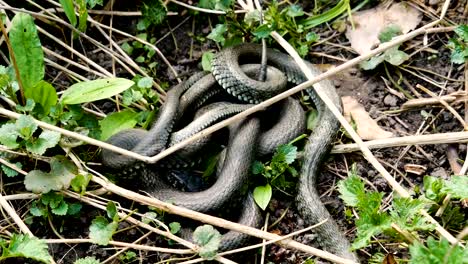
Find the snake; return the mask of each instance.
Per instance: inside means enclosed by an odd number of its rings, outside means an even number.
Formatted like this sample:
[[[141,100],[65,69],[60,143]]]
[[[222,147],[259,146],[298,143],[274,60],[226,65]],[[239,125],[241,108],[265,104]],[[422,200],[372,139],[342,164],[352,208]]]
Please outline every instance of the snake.
[[[261,45],[244,43],[239,45],[226,48],[217,53],[211,63],[212,69],[211,73],[197,73],[168,91],[166,100],[150,130],[134,129],[123,130],[109,138],[108,143],[148,156],[152,156],[221,120],[241,112],[288,89],[288,83],[298,85],[308,80],[292,57],[273,49],[267,50],[267,77],[265,81],[257,81],[255,77],[261,66],[255,63],[261,59]],[[305,113],[298,101],[290,97],[280,102],[278,120],[265,131],[262,124],[265,115],[256,115],[250,116],[229,126],[229,139],[218,163],[216,182],[206,190],[195,192],[186,192],[176,189],[162,179],[173,166],[188,167],[210,137],[206,137],[185,148],[170,161],[162,160],[160,164],[147,164],[105,149],[102,150],[103,165],[118,171],[124,185],[134,187],[139,182],[139,187],[158,199],[201,212],[211,212],[222,209],[233,197],[242,196],[241,189],[248,180],[251,163],[257,156],[272,153],[277,146],[287,143],[305,131]],[[305,90],[317,109],[318,120],[310,135],[304,148],[302,164],[299,176],[296,199],[298,211],[307,224],[312,225],[325,220],[323,224],[314,229],[318,235],[319,245],[324,249],[341,257],[357,261],[357,256],[350,251],[350,244],[321,201],[316,188],[316,182],[320,172],[320,166],[328,151],[340,126],[337,120],[318,95],[317,91],[328,97],[338,109],[342,112],[341,102],[334,85],[326,79]],[[261,221],[261,213],[250,194],[246,194],[240,212],[239,223],[251,226],[258,227]],[[237,247],[249,239],[246,235],[231,231],[223,235],[220,249],[224,250]],[[202,107],[208,102],[222,93],[229,94],[232,100]],[[179,123],[187,113],[198,111],[196,118],[178,130]],[[314,65],[306,61],[306,65],[315,77],[322,72]]]

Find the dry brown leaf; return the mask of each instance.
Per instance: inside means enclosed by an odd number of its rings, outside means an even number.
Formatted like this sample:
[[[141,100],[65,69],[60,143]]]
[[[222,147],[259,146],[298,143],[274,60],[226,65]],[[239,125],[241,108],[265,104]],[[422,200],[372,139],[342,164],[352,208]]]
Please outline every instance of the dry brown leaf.
[[[421,165],[415,164],[405,164],[404,167],[405,172],[410,173],[416,174],[417,175],[421,175],[425,173],[427,169],[427,167]]]
[[[347,29],[346,36],[350,41],[352,48],[360,54],[368,53],[373,47],[379,46],[380,42],[378,36],[381,31],[391,25],[398,25],[403,33],[404,34],[415,28],[420,22],[422,18],[421,13],[404,2],[399,2],[401,3],[394,4],[389,8],[387,9],[381,6],[371,9],[355,13],[352,18],[355,26],[354,31],[350,25]]]
[[[383,260],[382,264],[397,264],[397,262],[394,258],[393,254],[389,253],[390,254],[387,254]]]
[[[372,119],[361,104],[359,104],[357,100],[350,96],[342,97],[344,117],[349,121],[354,120],[357,127],[357,132],[360,137],[365,140],[370,140],[388,138],[393,137],[392,133],[384,130]]]

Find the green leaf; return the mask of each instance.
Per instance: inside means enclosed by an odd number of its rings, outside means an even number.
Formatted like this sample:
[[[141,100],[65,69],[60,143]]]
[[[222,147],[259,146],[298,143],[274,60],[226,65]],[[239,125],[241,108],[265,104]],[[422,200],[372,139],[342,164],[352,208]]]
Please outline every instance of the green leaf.
[[[402,51],[398,50],[398,47],[393,47],[385,51],[384,56],[385,57],[385,61],[387,61],[393,65],[397,66],[402,64],[405,61],[409,59],[409,55]]]
[[[385,55],[381,54],[382,55],[377,55],[367,60],[360,63],[359,66],[364,70],[370,70],[374,69],[381,63],[385,60]]]
[[[40,135],[38,139],[37,139],[32,142],[27,142],[26,145],[26,149],[30,152],[35,154],[40,155],[44,154],[47,149],[56,146],[60,140],[61,134],[57,132],[48,130],[44,130]]]
[[[127,109],[120,112],[116,112],[109,115],[100,121],[99,122],[102,133],[101,134],[101,140],[105,141],[113,135],[123,130],[133,128],[137,124],[138,120],[138,113],[134,112],[129,109]]]
[[[432,230],[436,227],[429,222],[426,218],[419,214],[419,211],[427,205],[421,200],[409,198],[394,198],[392,204],[393,206],[390,213],[392,217],[393,222],[395,222],[399,227],[409,231],[424,230]]]
[[[22,115],[17,119],[16,124],[16,128],[19,133],[19,136],[26,140],[32,137],[33,133],[37,130],[38,126],[34,121],[34,119],[30,116]]]
[[[306,41],[309,43],[315,42],[319,39],[319,35],[318,35],[314,32],[310,32],[306,34]]]
[[[460,25],[455,28],[454,31],[464,42],[468,42],[468,25],[464,24],[465,25]]]
[[[352,244],[352,250],[362,248],[369,245],[371,237],[378,235],[382,233],[391,227],[391,219],[387,214],[373,213],[370,214],[364,213],[360,215],[360,219],[356,220],[357,232],[357,237]]]
[[[71,25],[76,26],[77,20],[75,13],[74,7],[73,0],[59,0],[59,1],[63,8],[66,15],[71,24]]]
[[[433,237],[429,237],[426,243],[426,246],[418,242],[415,243],[410,246],[410,253],[411,257],[410,262],[412,264],[418,264],[422,263],[427,264],[438,264],[440,263],[451,264],[468,263],[468,250],[462,248],[458,245],[451,246],[445,238],[440,241],[435,240]]]
[[[29,112],[30,112],[34,109],[35,105],[35,103],[33,99],[29,99],[29,97],[26,101],[26,105],[24,106],[18,105],[18,104],[15,106],[18,111]]]
[[[41,195],[41,202],[43,205],[47,205],[51,208],[55,208],[58,207],[63,200],[65,198],[59,193],[53,192],[49,192]]]
[[[356,207],[361,199],[365,196],[365,190],[363,181],[355,173],[351,173],[346,179],[339,181],[338,185],[338,189],[340,193],[340,198],[344,201],[347,206],[351,206]]]
[[[84,194],[89,183],[92,177],[92,175],[87,173],[85,174],[81,173],[77,175],[76,175],[71,182],[71,186],[74,191],[79,193],[82,195]]]
[[[215,0],[215,8],[216,10],[229,11],[233,5],[235,1],[233,0]]]
[[[157,213],[155,212],[149,211],[151,212],[146,212],[142,217],[142,222],[146,224],[149,224],[157,218]]]
[[[97,260],[94,256],[89,256],[87,257],[78,259],[72,264],[100,264],[101,262]]]
[[[288,164],[291,164],[296,159],[297,155],[297,147],[296,147],[292,145],[285,144],[287,145],[282,145],[278,147],[272,159],[272,163],[274,162],[283,161]]]
[[[89,7],[91,9],[95,7],[97,5],[103,6],[103,0],[86,0],[87,4]]]
[[[34,102],[39,104],[43,107],[44,111],[44,114],[48,114],[50,111],[50,107],[51,107],[57,104],[58,97],[55,88],[49,83],[45,81],[41,80],[31,89],[27,90],[25,90],[25,96],[26,98],[34,100]]]
[[[51,161],[51,169],[50,173],[43,172],[39,170],[33,170],[28,173],[25,177],[24,183],[26,187],[26,189],[35,193],[46,193],[52,190],[57,191],[69,188],[71,180],[74,178],[76,173],[77,173],[77,169],[74,164],[62,156],[54,156]]]
[[[173,234],[175,234],[179,232],[181,228],[181,227],[180,223],[176,222],[172,222],[169,224],[170,232]]]
[[[393,24],[391,25],[390,25],[385,28],[380,32],[378,37],[381,43],[387,42],[391,40],[392,38],[402,34],[400,26]]]
[[[128,55],[132,55],[134,49],[128,42],[124,42],[121,46],[121,47]]]
[[[215,229],[210,225],[204,225],[196,228],[193,234],[193,241],[201,247],[199,251],[199,256],[207,260],[213,260],[217,253],[221,240],[221,234]]]
[[[32,17],[31,15],[19,12],[14,17],[11,22],[11,27],[9,35],[11,44],[16,60],[16,61],[25,93],[29,93],[38,82],[44,78],[44,56],[41,43]]]
[[[2,164],[1,166],[2,170],[8,178],[9,177],[14,177],[18,175],[18,173],[17,171],[10,168]],[[18,168],[21,169],[22,167],[22,163],[18,162],[17,161],[14,165]]]
[[[42,205],[43,204],[36,202],[38,201],[34,201],[31,206],[30,211],[31,215],[38,217],[43,216],[47,216],[48,214],[48,209],[47,207]]]
[[[312,109],[312,110],[308,112],[307,117],[307,128],[308,130],[312,130],[317,126],[319,119],[317,118],[318,116],[318,111],[316,109]]]
[[[214,53],[210,52],[204,52],[202,56],[202,62],[201,60],[202,67],[204,71],[211,72],[212,68],[212,61],[214,57]]]
[[[78,6],[79,20],[78,30],[82,32],[85,32],[87,27],[87,21],[88,15],[86,3],[88,1],[84,0],[76,0],[77,6]]]
[[[94,219],[93,219],[92,223],[90,227],[90,231],[89,236],[93,243],[104,246],[108,244],[111,239],[113,234],[116,230],[118,226],[118,223],[113,221],[109,223],[107,219],[101,216],[99,216]]]
[[[79,203],[69,203],[68,205],[68,209],[67,214],[70,215],[77,215],[80,211],[82,207],[83,206]]]
[[[444,184],[443,180],[435,177],[429,176],[424,176],[423,181],[423,185],[425,192],[425,197],[437,203],[438,203],[442,200],[445,195],[442,191]]]
[[[252,165],[252,172],[254,175],[261,174],[265,171],[265,167],[263,163],[259,161],[254,161]]]
[[[55,215],[58,215],[63,216],[67,214],[69,208],[67,203],[66,202],[62,200],[60,204],[56,207],[51,210]]]
[[[349,7],[349,0],[340,0],[334,7],[320,14],[321,15],[312,16],[299,22],[300,24],[304,26],[304,29],[309,29],[313,27],[317,26],[323,23],[331,21],[331,20],[345,12]]]
[[[272,189],[270,185],[268,184],[264,186],[258,186],[254,189],[253,194],[254,199],[258,206],[264,210],[265,210],[269,203],[271,199],[272,195]]]
[[[293,4],[288,7],[287,8],[287,16],[292,17],[294,17],[303,16],[304,14],[302,7],[298,5],[294,4]]]
[[[0,143],[11,149],[14,149],[20,146],[17,142],[17,139],[19,135],[16,125],[11,123],[3,124],[0,128]]]
[[[153,83],[153,78],[149,77],[144,77],[140,79],[139,79],[137,83],[137,86],[140,88],[144,88],[148,89],[152,87]]]
[[[77,104],[95,101],[108,98],[120,93],[131,87],[134,83],[133,81],[122,78],[109,78],[105,79],[100,79],[96,80],[77,83],[69,87],[63,94],[60,101],[64,104]]]
[[[117,208],[114,202],[110,201],[107,204],[106,208],[107,216],[114,221],[117,221],[119,218],[117,211]]]
[[[258,38],[267,38],[274,29],[269,25],[267,24],[263,24],[256,28],[254,32],[251,33]]]
[[[210,34],[206,37],[222,45],[224,45],[225,39],[224,35],[227,31],[227,26],[224,24],[217,24]]]
[[[141,9],[142,14],[145,20],[150,22],[154,25],[158,25],[162,23],[167,15],[167,11],[166,8],[161,0],[144,0]]]
[[[468,176],[452,176],[450,180],[451,181],[445,181],[444,187],[442,188],[442,192],[444,192],[451,195],[453,198],[466,199],[468,198]]]
[[[26,258],[31,259],[42,262],[47,264],[52,263],[53,259],[48,252],[47,244],[43,241],[35,237],[30,237],[29,235],[17,234],[13,234],[9,243],[8,246],[2,245],[3,249],[2,255],[0,258],[0,260],[8,258]]]

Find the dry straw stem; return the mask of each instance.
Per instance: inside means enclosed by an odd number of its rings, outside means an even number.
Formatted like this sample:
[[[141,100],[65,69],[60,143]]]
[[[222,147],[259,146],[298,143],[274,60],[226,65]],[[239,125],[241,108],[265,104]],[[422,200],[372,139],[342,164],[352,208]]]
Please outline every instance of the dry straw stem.
[[[132,248],[138,250],[153,251],[166,253],[177,254],[193,254],[193,251],[188,249],[175,249],[158,247],[135,244],[117,241],[109,241],[109,244],[112,245],[122,247]],[[90,239],[43,239],[43,241],[49,244],[57,244],[64,243],[68,244],[91,243],[95,243]]]
[[[193,219],[198,221],[243,233],[259,238],[269,240],[282,239],[281,236],[257,229],[252,227],[246,226],[220,218],[204,214],[171,204],[163,202],[154,198],[139,194],[128,190],[111,183],[106,179],[102,179],[93,175],[92,181],[100,185],[109,191],[113,193],[135,201],[139,203],[155,207],[171,214],[174,214]],[[336,263],[355,263],[353,261],[339,257],[328,252],[314,248],[289,239],[284,241],[278,241],[277,244],[290,248],[302,251]]]
[[[18,215],[15,210],[8,202],[2,194],[0,192],[0,205],[7,213],[13,220],[18,226],[22,232],[31,236],[35,236],[33,234],[22,220]],[[0,158],[0,163],[14,170],[18,170],[16,166],[7,161],[2,158]]]
[[[441,133],[425,135],[419,135],[399,137],[394,138],[382,139],[373,140],[364,142],[364,144],[367,148],[372,149],[396,147],[411,145],[439,144],[462,143],[468,142],[468,132],[452,132],[448,133]],[[344,153],[351,153],[360,150],[360,147],[355,143],[351,144],[345,144],[337,145],[332,148],[331,153],[335,154]]]
[[[225,255],[237,253],[261,247],[264,247],[271,244],[279,242],[279,241],[291,238],[294,236],[298,235],[311,230],[321,225],[327,221],[329,220],[327,219],[326,219],[314,225],[288,234],[281,237],[280,238],[267,241],[253,245],[240,248],[218,253],[218,256],[225,256]],[[204,261],[204,259],[200,258],[192,260],[180,263],[181,264],[185,264],[198,263]]]
[[[217,14],[221,15],[226,14],[226,12],[218,10],[214,10],[202,8],[190,5],[176,0],[169,0],[170,2],[174,2],[173,3],[193,10],[211,14]],[[233,12],[238,13],[245,13],[249,11],[245,10],[236,10]]]
[[[161,230],[150,225],[142,222],[127,214],[123,212],[118,212],[119,217],[122,219],[140,227],[172,240],[190,249],[192,253],[198,252],[200,248],[196,245],[173,234],[169,230],[164,224],[160,224],[166,231]],[[93,199],[88,197],[82,196],[73,192],[69,191],[64,191],[64,194],[93,206],[102,210],[106,211],[106,206],[93,201]],[[221,256],[218,256],[214,259],[222,263],[234,263],[229,260]]]

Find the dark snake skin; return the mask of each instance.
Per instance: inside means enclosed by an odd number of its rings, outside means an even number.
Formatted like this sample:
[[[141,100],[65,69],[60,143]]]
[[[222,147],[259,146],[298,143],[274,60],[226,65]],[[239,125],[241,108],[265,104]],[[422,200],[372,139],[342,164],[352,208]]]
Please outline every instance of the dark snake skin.
[[[214,123],[244,110],[251,106],[234,104],[232,109],[227,104],[214,107],[177,132],[172,131],[179,118],[187,111],[197,109],[213,96],[219,94],[218,86],[239,100],[248,103],[258,103],[287,89],[286,82],[299,84],[307,80],[301,70],[290,56],[271,49],[268,50],[268,70],[266,82],[256,81],[253,77],[258,73],[259,65],[249,64],[260,61],[261,53],[261,46],[254,44],[243,44],[238,46],[227,48],[218,53],[212,62],[212,74],[195,75],[170,90],[165,104],[160,111],[158,119],[148,132],[136,129],[120,132],[109,139],[109,143],[149,156],[155,155],[169,146],[189,137]],[[225,151],[224,161],[219,167],[216,182],[206,190],[199,192],[184,192],[174,189],[162,180],[158,173],[163,170],[156,165],[147,165],[107,150],[103,150],[103,164],[121,170],[121,174],[134,184],[138,181],[143,182],[142,188],[158,199],[172,202],[177,205],[202,212],[210,212],[218,210],[239,193],[249,177],[251,163],[256,155],[270,153],[279,145],[286,143],[305,131],[305,114],[298,102],[289,98],[281,102],[282,106],[277,123],[268,131],[263,131],[261,127],[259,117],[250,117],[229,127],[229,141]],[[345,258],[357,260],[356,256],[349,251],[350,245],[337,225],[321,202],[315,187],[320,165],[328,151],[334,136],[339,129],[339,123],[317,95],[312,88],[306,90],[318,110],[318,121],[305,147],[303,163],[298,184],[297,205],[299,211],[306,223],[313,225],[325,219],[329,220],[314,230],[318,233],[321,246],[326,250]],[[239,223],[257,227],[260,220],[260,212],[250,195],[245,200]],[[237,248],[248,237],[235,232],[228,232],[223,237],[221,249]],[[331,99],[340,110],[341,103],[334,87],[328,80],[320,81],[319,89]],[[321,73],[315,66],[307,62],[309,68],[315,76]],[[190,150],[190,145],[185,151],[189,153],[197,153]]]

